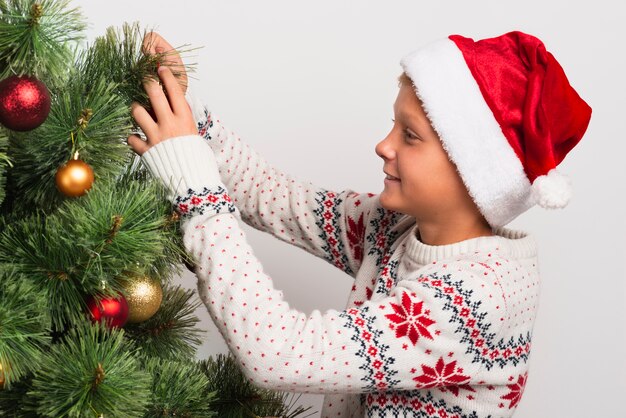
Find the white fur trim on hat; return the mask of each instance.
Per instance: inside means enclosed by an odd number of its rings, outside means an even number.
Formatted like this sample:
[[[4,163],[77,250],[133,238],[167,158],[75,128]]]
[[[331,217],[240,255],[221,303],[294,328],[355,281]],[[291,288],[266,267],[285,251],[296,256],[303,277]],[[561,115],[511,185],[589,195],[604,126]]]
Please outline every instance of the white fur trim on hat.
[[[531,195],[531,185],[525,173],[521,162],[509,144],[492,112],[485,101],[476,82],[467,65],[461,52],[453,41],[446,38],[432,43],[409,54],[402,58],[401,65],[413,82],[417,95],[422,102],[425,112],[438,134],[449,157],[455,164],[471,196],[486,219],[493,227],[503,226],[534,205]]]
[[[532,196],[534,201],[543,208],[552,209],[563,208],[569,203],[572,193],[571,181],[568,177],[562,174],[555,169],[552,169],[545,175],[540,176],[535,179],[532,185]]]

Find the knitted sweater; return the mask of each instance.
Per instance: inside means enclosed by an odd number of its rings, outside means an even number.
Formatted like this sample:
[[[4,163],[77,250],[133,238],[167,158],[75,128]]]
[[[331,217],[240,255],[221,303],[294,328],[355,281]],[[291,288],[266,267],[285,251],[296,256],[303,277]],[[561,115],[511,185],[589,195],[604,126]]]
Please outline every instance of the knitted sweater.
[[[519,403],[527,380],[532,329],[538,306],[539,281],[536,244],[528,234],[503,228],[494,230],[495,236],[479,237],[448,245],[430,246],[419,241],[415,218],[382,208],[376,194],[347,191],[335,192],[299,181],[272,166],[200,104],[189,99],[198,124],[199,134],[170,139],[151,148],[142,158],[153,174],[169,185],[170,197],[181,217],[185,249],[195,257],[199,296],[248,378],[259,386],[280,390],[326,394],[321,417],[412,417],[481,418],[510,417]],[[290,307],[256,258],[237,219],[324,259],[355,279],[346,309],[306,314]]]

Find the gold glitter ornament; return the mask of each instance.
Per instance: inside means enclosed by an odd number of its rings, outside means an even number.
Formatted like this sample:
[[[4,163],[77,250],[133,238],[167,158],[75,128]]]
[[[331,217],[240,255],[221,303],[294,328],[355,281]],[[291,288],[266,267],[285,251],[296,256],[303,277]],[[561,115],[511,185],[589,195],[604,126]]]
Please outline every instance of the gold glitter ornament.
[[[162,289],[159,280],[146,276],[131,276],[124,286],[124,292],[129,308],[127,323],[137,323],[145,321],[152,317],[160,308],[163,296]]]

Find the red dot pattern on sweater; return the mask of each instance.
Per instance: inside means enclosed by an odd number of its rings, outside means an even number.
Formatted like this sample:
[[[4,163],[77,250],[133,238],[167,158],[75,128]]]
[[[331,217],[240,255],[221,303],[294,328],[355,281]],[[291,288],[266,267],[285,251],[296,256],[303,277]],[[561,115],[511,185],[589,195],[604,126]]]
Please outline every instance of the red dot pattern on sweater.
[[[344,243],[342,253],[356,278],[351,298],[376,330],[381,331],[379,346],[387,345],[388,358],[396,359],[387,372],[396,372],[399,387],[416,384],[415,377],[425,375],[423,365],[436,372],[438,362],[458,375],[471,377],[467,388],[437,387],[408,396],[409,392],[390,392],[378,394],[379,404],[365,402],[370,416],[400,405],[398,411],[415,411],[416,405],[431,416],[453,416],[457,398],[478,399],[485,415],[516,406],[514,391],[522,387],[518,376],[524,375],[528,346],[523,343],[535,317],[539,282],[534,258],[515,260],[500,256],[499,252],[469,254],[474,265],[467,267],[464,259],[436,260],[432,263],[439,275],[451,274],[438,287],[433,276],[424,281],[402,282],[416,299],[418,294],[438,327],[431,332],[433,339],[421,338],[414,343],[408,335],[397,336],[385,317],[392,312],[391,303],[401,306],[402,293],[397,276],[405,245],[391,247],[402,231],[393,229],[398,221],[379,208],[375,197],[347,192],[332,203],[337,206],[335,218],[342,229],[338,236]],[[278,389],[344,394],[339,397],[330,397],[322,416],[346,416],[361,405],[359,397],[345,394],[363,391],[363,358],[357,355],[364,337],[354,338],[353,329],[346,328],[345,317],[315,311],[308,316],[289,308],[262,269],[228,215],[220,215],[207,220],[201,234],[185,234],[186,246],[198,249],[201,261],[200,293],[229,345],[237,353],[251,380]],[[319,190],[312,185],[298,182],[271,167],[237,137],[216,123],[211,134],[221,173],[232,175],[228,187],[246,222],[321,257],[329,258],[320,229],[321,219],[314,211],[319,208]],[[463,339],[464,343],[454,347],[438,345],[437,341],[454,341],[455,325],[463,325],[464,330],[472,330],[471,318],[480,323],[479,314],[484,326],[473,325],[480,333],[493,334],[491,338],[482,337],[484,353],[475,346],[481,335]],[[489,379],[498,379],[501,372],[515,378],[506,385],[487,385]],[[510,353],[497,344],[505,345],[511,340],[524,352]],[[466,351],[469,346],[480,359],[481,368]],[[497,392],[497,402],[491,406],[487,392]],[[490,371],[476,381],[476,370]],[[225,235],[208,231],[230,231]],[[222,218],[226,228],[217,225]]]

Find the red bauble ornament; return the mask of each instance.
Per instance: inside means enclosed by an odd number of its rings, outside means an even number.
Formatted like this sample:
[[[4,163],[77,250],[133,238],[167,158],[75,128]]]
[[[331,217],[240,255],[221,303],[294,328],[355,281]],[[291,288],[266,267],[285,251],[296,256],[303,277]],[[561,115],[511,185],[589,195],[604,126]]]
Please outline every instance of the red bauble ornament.
[[[93,296],[89,296],[87,300],[87,305],[90,312],[92,321],[95,322],[105,320],[107,324],[110,328],[120,327],[124,326],[128,318],[129,308],[126,300],[123,295],[120,294],[118,298],[104,298],[98,299]]]
[[[0,82],[0,123],[10,130],[19,131],[26,131],[34,129],[41,125],[47,119],[50,109],[51,101],[49,92],[45,84],[34,77],[28,76],[12,76]]]

